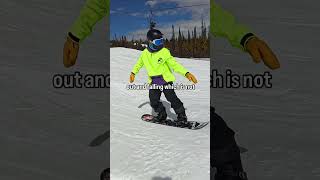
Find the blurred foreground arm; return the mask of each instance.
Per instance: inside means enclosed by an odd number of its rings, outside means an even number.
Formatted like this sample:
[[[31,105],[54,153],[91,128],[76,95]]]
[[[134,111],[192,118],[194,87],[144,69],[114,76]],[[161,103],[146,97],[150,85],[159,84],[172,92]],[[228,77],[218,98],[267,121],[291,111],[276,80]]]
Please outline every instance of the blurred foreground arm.
[[[251,32],[248,28],[242,25],[237,23],[235,19],[231,14],[220,7],[219,5],[215,4],[213,0],[211,0],[211,22],[210,31],[214,36],[223,37],[228,39],[232,46],[242,49],[250,54],[254,62],[258,63],[262,60],[266,66],[272,69],[276,69],[280,67],[280,64],[276,56],[271,49],[267,44],[267,43],[257,37],[253,34]]]
[[[69,67],[73,66],[76,62],[79,50],[79,44],[87,37],[91,34],[96,23],[99,21],[109,13],[109,0],[87,0],[83,8],[81,9],[80,14],[72,26],[68,34],[64,45],[63,54],[63,63],[65,67]]]

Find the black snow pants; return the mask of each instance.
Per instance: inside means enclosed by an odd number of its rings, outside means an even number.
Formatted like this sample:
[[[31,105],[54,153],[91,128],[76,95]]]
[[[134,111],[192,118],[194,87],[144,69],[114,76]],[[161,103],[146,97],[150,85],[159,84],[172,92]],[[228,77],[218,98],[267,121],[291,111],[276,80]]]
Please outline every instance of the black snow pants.
[[[218,166],[232,161],[239,158],[240,156],[240,152],[239,148],[236,143],[234,136],[234,131],[228,127],[224,120],[217,114],[215,113],[215,109],[212,107],[210,107],[210,132],[211,130],[210,140],[211,166]]]
[[[219,115],[215,113],[215,109],[212,107],[210,107],[210,156],[211,156],[210,160],[211,170],[214,167],[217,171],[215,174],[215,179],[217,180],[224,179],[222,180],[228,179],[223,174],[226,170],[230,176],[229,170],[233,171],[232,176],[239,176],[234,179],[247,179],[242,166],[240,154],[240,150],[236,142],[234,137],[235,133],[232,129],[229,128],[225,122]],[[213,176],[213,172],[212,173]]]
[[[174,110],[176,114],[182,113],[185,112],[185,109],[182,102],[181,101],[177,96],[174,90],[175,89],[165,89],[164,87],[163,92],[166,98],[171,104],[171,106]],[[160,112],[166,109],[164,107],[163,105],[160,100],[160,99],[162,92],[160,89],[149,89],[149,94],[150,104],[152,108],[153,108],[155,112]],[[172,82],[167,84],[171,84],[172,86]]]

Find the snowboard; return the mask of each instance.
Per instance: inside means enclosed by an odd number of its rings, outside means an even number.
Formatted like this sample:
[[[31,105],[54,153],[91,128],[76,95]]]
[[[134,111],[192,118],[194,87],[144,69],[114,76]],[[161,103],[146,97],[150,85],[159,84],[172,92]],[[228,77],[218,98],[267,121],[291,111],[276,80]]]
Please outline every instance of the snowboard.
[[[141,119],[144,121],[153,123],[158,124],[174,127],[181,128],[189,129],[193,130],[197,130],[202,128],[209,124],[209,120],[208,122],[188,121],[185,123],[177,123],[176,121],[169,119],[168,119],[161,121],[156,120],[153,115],[147,114],[145,114],[141,116]]]

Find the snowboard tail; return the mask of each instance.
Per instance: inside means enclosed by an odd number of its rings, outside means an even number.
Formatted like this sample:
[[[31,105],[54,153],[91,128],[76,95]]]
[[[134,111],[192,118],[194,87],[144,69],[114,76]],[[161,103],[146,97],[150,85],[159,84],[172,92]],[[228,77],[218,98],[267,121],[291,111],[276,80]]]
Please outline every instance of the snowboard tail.
[[[189,129],[193,130],[197,130],[202,128],[209,124],[209,122],[202,122],[194,121],[180,122],[169,119],[168,119],[161,121],[157,120],[153,115],[147,114],[145,114],[141,116],[141,119],[144,121],[153,123],[158,124],[174,127],[181,128]]]

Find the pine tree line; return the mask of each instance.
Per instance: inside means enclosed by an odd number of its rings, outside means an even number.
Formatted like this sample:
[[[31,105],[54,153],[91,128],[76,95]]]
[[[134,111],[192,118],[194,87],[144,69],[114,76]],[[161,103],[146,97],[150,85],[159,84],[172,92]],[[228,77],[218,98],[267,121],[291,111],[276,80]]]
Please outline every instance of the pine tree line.
[[[187,36],[185,36],[179,26],[178,35],[176,35],[175,28],[172,24],[172,37],[169,39],[165,39],[165,47],[169,49],[172,55],[176,57],[189,58],[209,58],[210,54],[209,47],[209,32],[206,26],[204,21],[202,19],[202,23],[200,33],[197,33],[197,26],[192,31],[188,30]],[[126,36],[117,37],[116,34],[111,42],[111,47],[123,47],[141,50],[145,49],[145,45],[149,42],[141,40],[134,40],[128,41]]]

